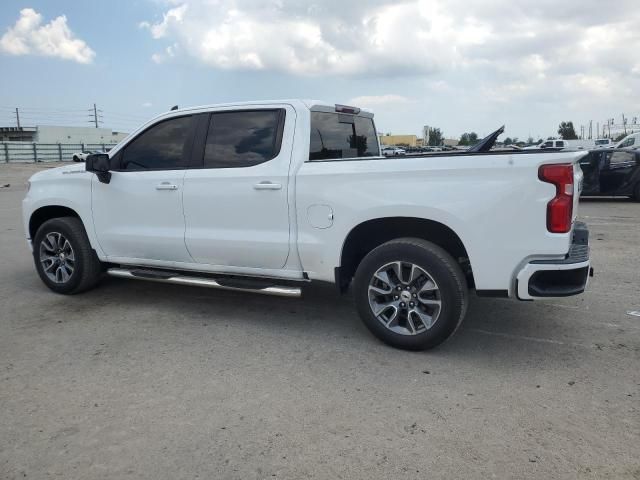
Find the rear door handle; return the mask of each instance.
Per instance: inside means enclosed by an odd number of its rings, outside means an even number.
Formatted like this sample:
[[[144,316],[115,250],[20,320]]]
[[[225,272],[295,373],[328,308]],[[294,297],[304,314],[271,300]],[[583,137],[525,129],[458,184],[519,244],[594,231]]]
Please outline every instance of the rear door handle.
[[[269,181],[262,181],[262,182],[255,184],[254,184],[253,188],[257,190],[280,190],[282,187],[282,185],[278,183],[274,183]]]
[[[161,183],[156,185],[156,190],[177,190],[178,188],[178,186],[174,184],[172,184],[168,182],[163,182]]]

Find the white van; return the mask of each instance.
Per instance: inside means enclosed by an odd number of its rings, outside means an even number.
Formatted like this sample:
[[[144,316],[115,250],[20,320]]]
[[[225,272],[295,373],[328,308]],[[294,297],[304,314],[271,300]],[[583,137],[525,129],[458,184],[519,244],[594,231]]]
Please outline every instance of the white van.
[[[600,139],[596,139],[595,142],[595,147],[598,148],[613,148],[614,146],[614,142],[609,138],[602,138]]]
[[[619,142],[614,148],[626,148],[635,149],[640,148],[640,132],[636,132],[628,135]]]

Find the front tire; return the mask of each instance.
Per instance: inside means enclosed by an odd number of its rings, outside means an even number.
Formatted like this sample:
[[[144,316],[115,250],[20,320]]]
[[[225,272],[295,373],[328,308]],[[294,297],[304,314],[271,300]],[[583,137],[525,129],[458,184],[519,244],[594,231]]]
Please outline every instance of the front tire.
[[[468,302],[468,291],[466,279],[459,265],[445,250],[430,242],[415,238],[401,238],[386,243],[371,251],[360,263],[354,279],[354,292],[356,305],[361,318],[369,330],[382,341],[394,347],[409,350],[424,350],[435,347],[454,334],[465,316]]]
[[[42,281],[54,292],[64,294],[74,294],[82,292],[94,287],[101,278],[102,266],[90,244],[82,223],[77,217],[62,217],[46,221],[41,225],[33,239],[33,253],[36,269]]]
[[[80,162],[79,156],[78,158],[75,154],[73,157],[73,161],[76,162]]]
[[[636,202],[640,202],[640,181],[638,181],[635,186],[634,191],[633,197],[632,197]]]

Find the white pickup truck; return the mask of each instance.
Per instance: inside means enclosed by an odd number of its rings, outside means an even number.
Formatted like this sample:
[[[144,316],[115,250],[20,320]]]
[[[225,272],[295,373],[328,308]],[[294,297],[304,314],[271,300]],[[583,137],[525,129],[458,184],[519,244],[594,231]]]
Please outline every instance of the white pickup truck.
[[[289,100],[216,105],[171,111],[146,123],[106,154],[90,155],[85,164],[65,166],[33,174],[23,206],[24,225],[39,277],[51,290],[64,294],[80,293],[96,285],[102,275],[293,296],[300,295],[302,285],[312,281],[333,282],[342,293],[351,286],[360,316],[372,333],[390,345],[407,349],[429,349],[451,336],[464,318],[470,289],[483,296],[512,297],[523,300],[583,293],[591,270],[586,225],[575,221],[582,174],[577,162],[586,152],[504,151],[487,152],[497,135],[466,151],[388,158],[381,155],[372,113],[357,108],[311,101]]]

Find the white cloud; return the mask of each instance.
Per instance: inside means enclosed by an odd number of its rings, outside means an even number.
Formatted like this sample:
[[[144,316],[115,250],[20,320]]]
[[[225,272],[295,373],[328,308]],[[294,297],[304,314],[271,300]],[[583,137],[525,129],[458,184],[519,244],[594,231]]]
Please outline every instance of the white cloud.
[[[611,68],[620,55],[638,48],[640,44],[640,33],[635,26],[640,19],[640,9],[635,8],[638,0],[620,0],[604,9],[600,0],[586,0],[558,5],[556,0],[487,0],[471,4],[465,0],[328,0],[311,3],[287,0],[164,0],[167,7],[160,20],[140,22],[155,40],[167,41],[195,60],[222,69],[273,70],[300,75],[366,75],[381,76],[438,73],[480,64],[493,64],[527,59],[529,74],[545,75],[550,68],[566,66],[573,74],[580,73],[580,64]],[[170,55],[160,54],[164,60]]]
[[[351,77],[360,82],[377,81],[376,91],[401,93],[412,98],[411,104],[446,98],[449,103],[461,103],[489,116],[497,110],[502,115],[511,108],[530,109],[538,105],[541,113],[546,108],[576,108],[582,115],[594,106],[610,109],[639,109],[637,84],[640,68],[632,53],[640,50],[640,11],[635,0],[618,0],[605,6],[601,0],[585,0],[559,3],[555,0],[485,0],[478,2],[463,0],[332,0],[301,2],[293,0],[158,0],[166,6],[155,20],[149,19],[141,24],[160,45],[152,59],[158,63],[186,59],[223,70],[274,71],[294,76]],[[353,98],[354,105],[390,108],[402,103],[394,94]],[[417,86],[420,79],[422,90],[407,93],[396,86],[388,87],[391,78]]]
[[[67,18],[63,15],[57,17],[46,24],[42,24],[42,15],[30,8],[20,10],[20,16],[16,23],[0,38],[0,51],[12,55],[38,55],[54,57],[85,64],[92,63],[95,53],[83,40],[76,38],[67,25]]]
[[[151,59],[156,63],[160,64],[176,56],[180,49],[180,45],[176,43],[165,48],[164,52],[156,53],[152,54]]]
[[[147,108],[149,108],[153,106],[153,103],[147,101],[142,104],[142,107]]]
[[[434,3],[426,0],[399,3],[384,1],[325,2],[308,6],[282,0],[267,2],[252,0],[190,0],[167,10],[157,22],[146,21],[138,24],[150,32],[153,39],[165,39],[178,43],[184,52],[201,62],[222,69],[277,70],[302,75],[320,75],[331,74],[354,75],[373,72],[382,76],[410,70],[426,73],[453,65],[460,60],[459,47],[476,45],[489,34],[488,28],[471,18],[457,21]]]
[[[163,20],[158,23],[152,24],[146,21],[140,22],[139,27],[149,29],[153,38],[158,39],[165,37],[169,29],[182,23],[186,10],[187,12],[188,4],[184,4],[178,7],[170,9],[163,15]]]
[[[404,96],[395,94],[383,94],[385,95],[371,96],[360,96],[352,98],[347,102],[351,105],[366,108],[370,108],[396,106],[409,103],[410,99]]]

